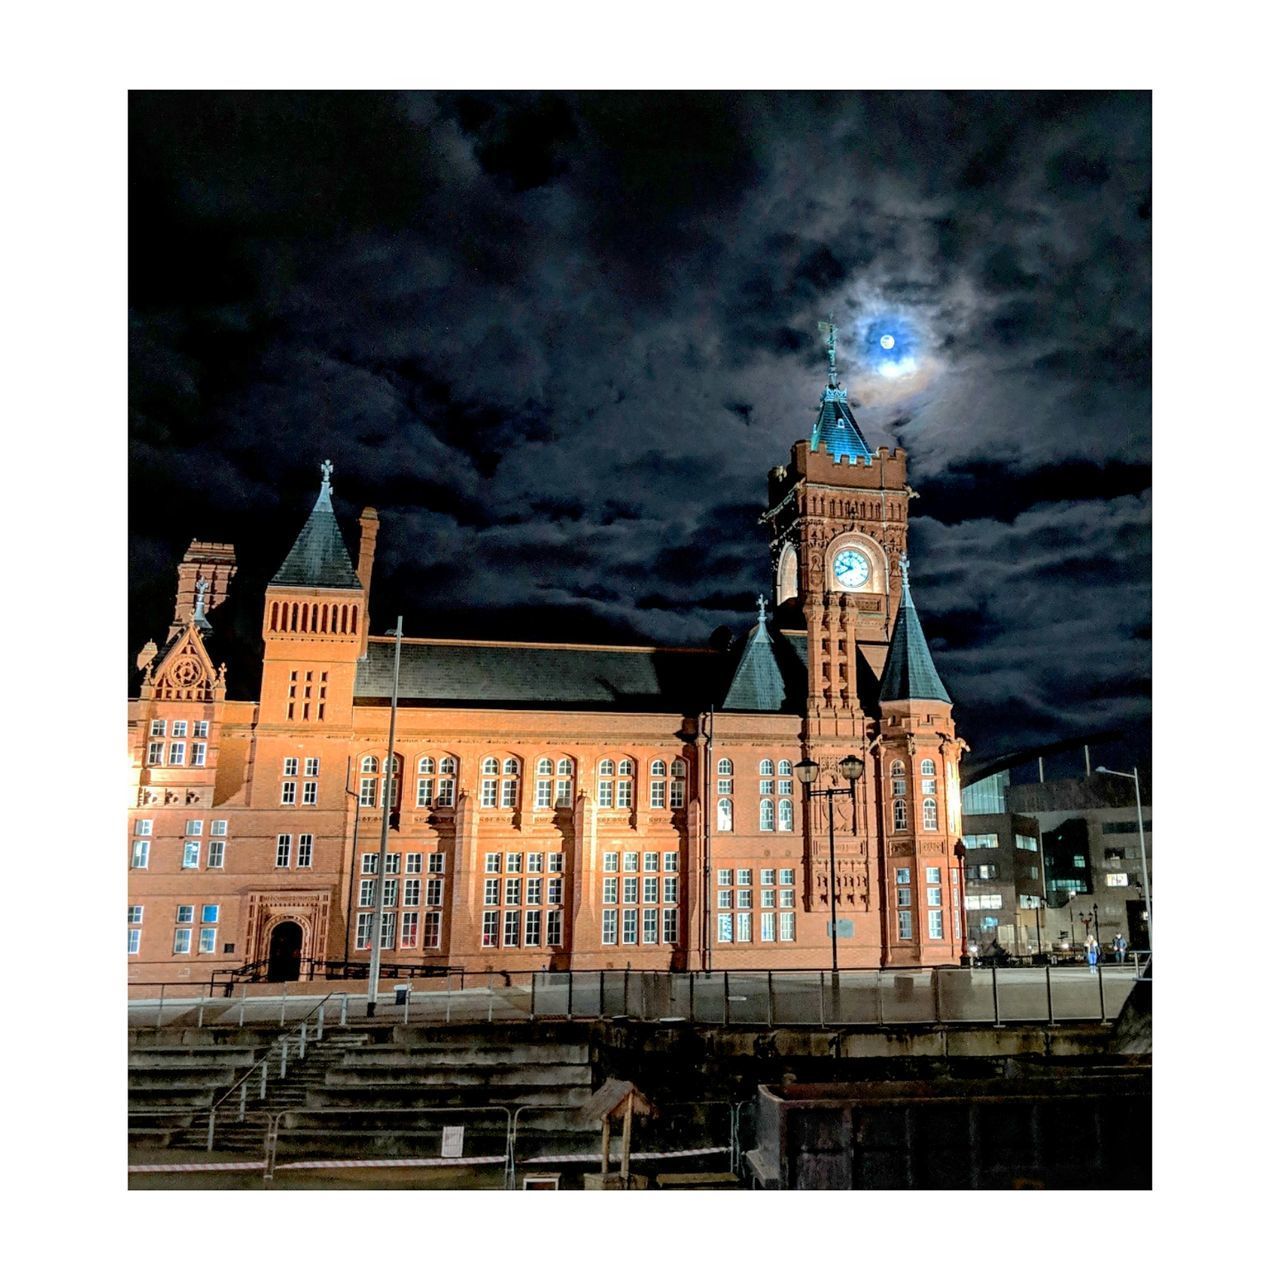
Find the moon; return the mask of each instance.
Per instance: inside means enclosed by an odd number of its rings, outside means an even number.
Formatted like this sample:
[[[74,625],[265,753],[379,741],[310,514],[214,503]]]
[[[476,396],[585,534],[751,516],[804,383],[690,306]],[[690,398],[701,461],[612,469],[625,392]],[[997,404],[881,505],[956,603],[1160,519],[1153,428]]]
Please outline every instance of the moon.
[[[893,348],[895,344],[895,338],[890,334],[886,333],[880,337],[879,342],[882,349],[889,350]]]

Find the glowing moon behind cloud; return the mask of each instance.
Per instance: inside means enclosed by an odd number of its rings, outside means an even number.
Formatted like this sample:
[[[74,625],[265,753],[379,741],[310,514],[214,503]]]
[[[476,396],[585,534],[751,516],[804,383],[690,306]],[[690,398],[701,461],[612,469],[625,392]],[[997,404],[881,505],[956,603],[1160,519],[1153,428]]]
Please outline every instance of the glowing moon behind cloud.
[[[882,349],[889,350],[893,348],[895,344],[895,340],[893,335],[885,333],[880,337],[879,342]]]

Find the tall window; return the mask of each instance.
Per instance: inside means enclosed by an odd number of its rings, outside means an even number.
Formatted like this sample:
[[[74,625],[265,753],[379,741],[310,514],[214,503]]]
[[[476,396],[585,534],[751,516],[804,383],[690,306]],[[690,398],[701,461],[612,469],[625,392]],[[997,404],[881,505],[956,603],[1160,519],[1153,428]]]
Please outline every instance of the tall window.
[[[717,794],[722,795],[731,795],[733,791],[733,768],[732,761],[727,758],[721,758],[717,764]]]
[[[623,809],[629,809],[633,806],[634,788],[634,761],[624,758],[618,762],[617,807]]]
[[[534,805],[535,809],[546,809],[551,807],[552,800],[553,765],[550,758],[542,758],[537,761],[535,772],[535,790]]]
[[[893,800],[893,828],[895,832],[907,831],[907,820],[906,803],[903,798],[899,797]]]
[[[906,793],[906,773],[904,763],[900,760],[894,760],[890,766],[891,788],[893,797],[904,797]],[[905,829],[905,826],[894,829]]]
[[[613,806],[615,767],[614,762],[610,759],[602,759],[597,766],[597,802],[599,807],[608,808]]]
[[[923,802],[923,826],[925,831],[938,831],[938,815],[936,799],[930,796],[926,796]]]
[[[721,797],[717,805],[717,831],[733,831],[733,800],[727,797]]]
[[[494,757],[487,757],[482,761],[481,772],[481,794],[480,801],[481,807],[491,808],[496,807],[497,799],[498,763]]]
[[[416,807],[428,807],[433,803],[436,766],[435,759],[429,755],[418,758],[417,766]]]
[[[685,804],[687,769],[686,761],[678,759],[671,763],[670,805],[673,810],[683,808]]]
[[[787,798],[781,798],[778,804],[778,830],[784,832],[794,831],[793,801]]]
[[[511,757],[504,759],[503,767],[502,788],[502,807],[511,809],[518,807],[518,797],[520,766],[519,761]]]
[[[573,803],[573,788],[574,762],[568,758],[561,758],[557,761],[556,770],[556,785],[555,802],[557,807],[571,807]]]
[[[759,829],[763,832],[772,832],[775,828],[775,808],[773,799],[761,799],[759,809]]]
[[[659,759],[651,761],[650,774],[650,808],[666,808],[667,785],[666,781],[667,767],[665,762]]]
[[[441,807],[452,807],[455,802],[455,796],[457,769],[457,760],[451,756],[442,756],[439,761],[436,791],[436,804]]]

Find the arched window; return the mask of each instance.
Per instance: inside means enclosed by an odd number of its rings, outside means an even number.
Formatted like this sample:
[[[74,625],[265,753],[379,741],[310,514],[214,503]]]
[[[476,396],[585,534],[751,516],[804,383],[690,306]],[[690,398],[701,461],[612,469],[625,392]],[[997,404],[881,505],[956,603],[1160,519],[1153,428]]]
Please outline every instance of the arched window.
[[[726,797],[719,799],[717,807],[717,831],[733,831],[733,801]]]
[[[537,761],[535,769],[536,778],[534,802],[534,809],[549,809],[552,804],[552,787],[553,765],[549,758],[542,758]]]
[[[921,791],[923,795],[935,795],[937,788],[935,762],[931,759],[925,759],[921,765],[921,772],[922,776]]]
[[[624,809],[629,809],[633,806],[634,798],[634,782],[635,766],[632,760],[625,758],[618,762],[617,807]]]
[[[791,776],[793,773],[792,761],[784,759],[779,761],[777,767],[777,771],[780,776]]]
[[[733,791],[733,765],[731,760],[727,758],[721,758],[717,764],[717,793],[722,796],[731,795]]]
[[[685,804],[687,766],[685,760],[677,759],[671,763],[671,781],[669,797],[670,805],[673,810],[683,808]]]
[[[573,788],[574,762],[568,758],[561,758],[557,761],[556,770],[556,786],[555,803],[557,807],[571,807],[573,803]]]
[[[503,808],[516,808],[518,804],[518,796],[520,765],[519,761],[509,756],[503,763],[503,774],[501,796],[501,803]]]
[[[893,760],[890,769],[892,794],[896,797],[902,797],[906,795],[906,772],[904,764],[901,760]]]
[[[652,777],[665,778],[667,775],[667,767],[665,762],[659,758],[652,761],[650,772]]]
[[[937,801],[931,797],[926,797],[923,802],[923,825],[925,831],[938,831],[938,820]]]
[[[931,777],[936,776],[936,767],[935,762],[931,759],[927,758],[922,761],[921,768],[921,772],[922,776]]]
[[[602,759],[598,765],[598,775],[604,777],[612,777],[615,773],[615,767],[614,762],[610,759]]]
[[[652,809],[662,809],[666,807],[667,801],[667,785],[666,781],[667,769],[666,762],[660,759],[656,759],[651,762],[650,771],[651,778],[649,804]]]
[[[732,776],[733,772],[733,765],[731,759],[722,756],[717,763],[717,774],[721,776]]]
[[[362,757],[359,770],[363,773],[376,773],[378,769],[377,760],[375,756],[370,754]]]
[[[789,799],[783,798],[778,801],[778,831],[789,832],[794,829],[793,802]]]
[[[907,828],[906,811],[906,803],[904,799],[896,797],[893,801],[893,827],[894,831],[905,831]]]
[[[759,829],[763,832],[772,832],[775,828],[775,809],[773,799],[762,799],[759,805]]]
[[[433,775],[436,771],[434,758],[430,756],[424,756],[418,759],[417,770],[418,774],[426,774]]]
[[[495,757],[486,757],[481,763],[481,783],[480,806],[487,808],[497,807],[497,785],[498,763]]]
[[[615,765],[611,759],[604,759],[598,762],[597,769],[598,780],[597,787],[597,805],[602,808],[611,808],[613,804]]]
[[[772,777],[774,774],[774,765],[772,760],[764,759],[760,762],[759,771],[761,776],[767,776]]]
[[[457,769],[457,762],[453,757],[441,757],[439,769],[441,774],[456,775]]]
[[[457,761],[451,756],[442,756],[439,761],[438,772],[436,783],[436,806],[452,807],[455,802],[455,787],[457,768]]]

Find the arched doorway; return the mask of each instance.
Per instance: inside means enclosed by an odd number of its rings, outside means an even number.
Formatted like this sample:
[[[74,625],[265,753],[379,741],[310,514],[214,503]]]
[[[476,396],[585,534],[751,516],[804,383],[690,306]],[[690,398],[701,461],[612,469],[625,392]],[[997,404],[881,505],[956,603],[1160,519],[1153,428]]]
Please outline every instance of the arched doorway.
[[[267,981],[296,981],[300,977],[301,952],[303,936],[301,926],[295,922],[287,921],[279,924],[272,931],[270,940]]]

